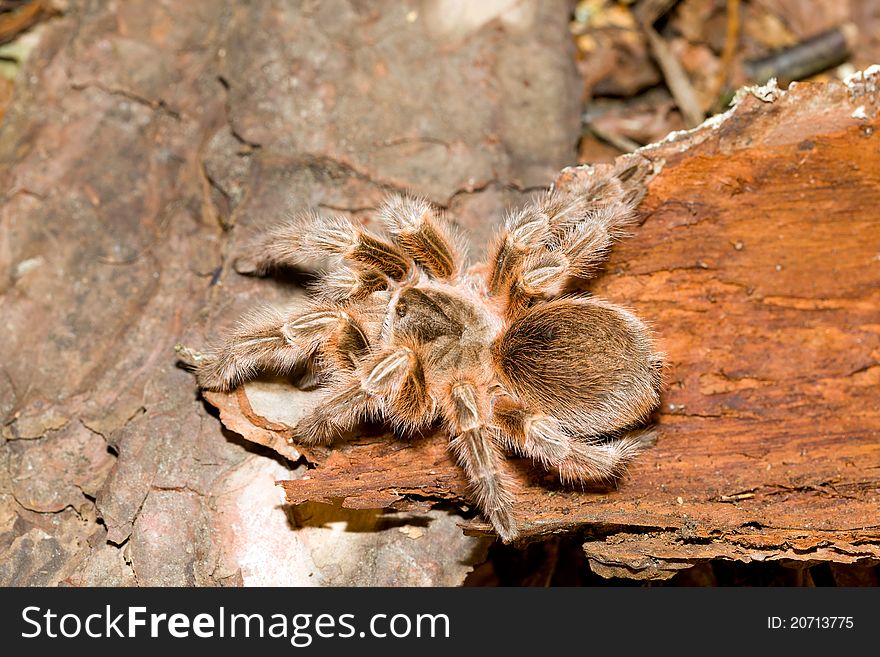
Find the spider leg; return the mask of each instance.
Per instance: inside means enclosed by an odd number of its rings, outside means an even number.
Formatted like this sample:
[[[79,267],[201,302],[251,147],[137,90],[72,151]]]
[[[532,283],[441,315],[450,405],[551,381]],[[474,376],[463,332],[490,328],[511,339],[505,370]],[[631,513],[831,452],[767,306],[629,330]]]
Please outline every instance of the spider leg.
[[[566,187],[565,191],[554,190],[550,195],[557,198],[559,203],[565,204],[566,209],[558,214],[551,227],[554,236],[558,237],[569,228],[581,222],[588,216],[596,216],[606,225],[617,231],[633,222],[635,218],[634,210],[642,199],[646,191],[645,182],[651,168],[650,163],[639,155],[631,155],[620,159],[614,164],[600,164],[585,168],[585,175],[579,176]]]
[[[546,203],[549,197],[545,197],[542,201],[532,203],[506,217],[503,229],[497,237],[490,251],[487,285],[490,294],[497,296],[505,294],[514,280],[519,276],[523,261],[530,254],[541,249],[551,238],[550,223]]]
[[[626,436],[603,443],[580,441],[566,433],[555,418],[530,411],[522,404],[507,395],[496,402],[493,409],[493,420],[511,449],[558,472],[563,482],[615,481],[624,474],[627,466],[649,443],[645,433],[634,432]]]
[[[413,346],[401,346],[394,352],[395,372],[393,373],[394,381],[388,383],[382,393],[385,401],[384,406],[387,418],[391,421],[394,428],[403,434],[409,434],[430,422],[435,416],[435,403],[429,395],[425,375],[423,361]]]
[[[315,407],[296,424],[297,441],[307,444],[326,443],[351,429],[362,420],[379,415],[381,411],[377,402],[362,386],[360,380],[353,377],[346,377],[327,398]]]
[[[487,422],[489,415],[487,393],[470,381],[462,379],[452,383],[445,395],[445,417],[453,437],[449,445],[464,470],[471,487],[476,504],[505,543],[516,539],[517,531],[512,511],[514,499],[511,493],[511,483],[500,468],[502,455],[493,437],[493,431]]]
[[[561,278],[568,264],[552,253],[551,249],[558,240],[554,233],[577,208],[577,203],[567,195],[550,193],[506,217],[504,227],[491,250],[490,262],[487,284],[490,295],[504,298],[507,316],[513,319],[529,306],[532,298],[541,292],[543,288]]]
[[[569,281],[574,278],[589,278],[607,257],[614,240],[613,235],[605,221],[607,214],[618,212],[614,207],[585,215],[580,222],[571,225],[554,237],[553,242],[524,256],[515,275],[509,283],[508,302],[508,317],[516,316],[531,305],[534,299],[554,298],[563,293]]]
[[[569,457],[555,466],[563,483],[573,481],[580,482],[597,481],[612,482],[618,480],[625,472],[630,462],[654,442],[655,435],[651,430],[631,431],[623,436],[599,444],[577,441],[572,443],[572,452]]]
[[[507,226],[496,248],[493,273],[490,279],[490,290],[497,295],[507,294],[507,311],[509,318],[518,315],[536,299],[556,297],[564,291],[570,280],[590,278],[606,258],[615,240],[623,236],[635,218],[635,209],[643,193],[643,183],[647,170],[641,159],[627,159],[616,165],[602,165],[593,168],[564,192],[554,191],[536,203],[508,219]],[[518,232],[524,236],[516,239]]]
[[[433,418],[433,403],[428,394],[422,359],[419,354],[416,345],[398,344],[378,355],[372,362],[362,381],[362,387],[372,396],[381,399],[383,411],[394,427],[407,434]]]
[[[370,269],[355,269],[342,265],[320,276],[316,282],[309,285],[310,289],[318,297],[322,297],[343,304],[351,302],[362,301],[375,292],[387,289],[393,284],[383,273]]]
[[[330,218],[312,214],[293,221],[276,225],[250,246],[244,259],[253,263],[254,272],[262,274],[278,266],[296,266],[315,259],[330,257],[337,257],[362,268],[378,272],[395,281],[405,280],[413,273],[413,261],[395,245],[373,234],[354,222],[342,217]]]
[[[421,423],[430,408],[429,399],[425,393],[425,382],[420,357],[411,347],[399,346],[381,353],[354,372],[349,373],[336,385],[333,393],[300,421],[295,429],[299,440],[308,443],[327,442],[356,426],[358,422],[371,417],[386,416],[394,422],[412,428]]]
[[[379,215],[393,237],[395,242],[433,277],[437,279],[449,279],[457,275],[461,268],[461,249],[457,237],[451,230],[445,220],[437,216],[429,202],[425,199],[400,196],[393,196],[384,203],[379,211]]]
[[[601,205],[597,205],[577,214],[576,220],[570,216],[562,224],[555,226],[553,242],[531,253],[523,259],[519,276],[512,282],[511,295],[515,297],[552,297],[561,294],[569,280],[573,278],[585,279],[591,277],[606,258],[615,240],[622,235],[621,228],[629,224],[634,210],[615,199]]]
[[[331,307],[319,308],[297,315],[274,308],[263,308],[245,318],[226,336],[224,341],[196,365],[196,375],[201,387],[216,390],[229,390],[262,369],[286,374],[320,350],[324,356],[330,358],[341,370],[352,370],[369,351],[368,339],[358,320],[347,311]]]

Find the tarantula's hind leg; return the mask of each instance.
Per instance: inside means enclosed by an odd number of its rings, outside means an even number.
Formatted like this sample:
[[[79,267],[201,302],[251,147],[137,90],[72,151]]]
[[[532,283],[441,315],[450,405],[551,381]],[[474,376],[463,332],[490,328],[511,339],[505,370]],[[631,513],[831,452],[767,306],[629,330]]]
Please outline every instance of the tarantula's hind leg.
[[[579,197],[559,199],[558,205],[567,204],[575,208],[556,217],[557,222],[551,225],[552,239],[545,247],[530,254],[523,260],[518,277],[511,284],[511,303],[525,308],[529,299],[539,297],[554,297],[564,292],[568,283],[573,279],[587,279],[594,275],[600,266],[606,259],[614,241],[623,235],[623,229],[630,224],[634,216],[634,208],[624,203],[621,198],[613,197],[602,203],[592,203],[586,198],[581,202],[588,207],[578,209]]]
[[[453,438],[450,447],[464,470],[472,489],[475,503],[505,543],[513,542],[518,533],[512,512],[514,499],[511,490],[512,485],[501,469],[502,455],[493,438],[493,432],[487,423],[488,409],[486,393],[469,381],[459,381],[453,383],[447,394],[445,414]]]
[[[639,454],[653,443],[655,434],[651,429],[627,432],[623,436],[604,442],[589,442],[573,441],[571,455],[555,466],[563,483],[572,482],[588,483],[597,481],[608,483],[616,482],[625,474],[628,466]]]
[[[400,196],[393,196],[380,207],[379,214],[398,245],[435,278],[448,279],[458,274],[461,266],[461,247],[456,243],[457,239],[444,219],[438,217],[429,203],[424,199]]]
[[[494,296],[504,296],[521,273],[524,259],[531,254],[542,250],[552,237],[549,230],[553,208],[548,207],[545,201],[537,201],[507,216],[503,229],[497,237],[490,251],[489,267],[486,282],[489,292]]]
[[[489,288],[493,295],[506,295],[507,317],[515,318],[536,300],[556,297],[565,291],[572,280],[591,278],[606,258],[614,242],[625,234],[625,230],[636,218],[635,209],[644,192],[644,180],[649,168],[646,160],[635,156],[615,166],[599,165],[590,169],[588,174],[579,178],[565,191],[555,190],[508,218],[505,228],[496,243],[489,280]]]
[[[628,463],[649,444],[649,432],[633,432],[621,438],[602,443],[580,441],[566,433],[554,418],[533,413],[507,396],[496,402],[493,412],[493,420],[511,449],[558,472],[562,481],[591,482],[610,482],[618,479],[625,473]]]
[[[285,374],[321,349],[325,357],[343,369],[352,370],[369,349],[367,338],[358,321],[347,312],[336,308],[320,308],[298,315],[272,308],[264,308],[243,319],[226,337],[222,344],[204,356],[194,367],[200,387],[215,390],[229,390],[262,369]]]

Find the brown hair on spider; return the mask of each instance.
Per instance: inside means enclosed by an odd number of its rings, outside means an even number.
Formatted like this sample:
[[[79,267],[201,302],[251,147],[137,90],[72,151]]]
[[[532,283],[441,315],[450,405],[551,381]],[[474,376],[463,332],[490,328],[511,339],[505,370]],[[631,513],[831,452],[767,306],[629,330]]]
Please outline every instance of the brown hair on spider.
[[[423,199],[394,195],[378,211],[388,237],[378,235],[347,219],[311,215],[272,228],[250,251],[259,272],[328,257],[333,265],[319,280],[309,309],[292,313],[269,307],[246,318],[195,366],[199,384],[206,389],[228,390],[263,370],[286,374],[305,363],[324,374],[326,397],[294,428],[301,443],[327,443],[367,418],[388,421],[398,432],[411,432],[441,420],[449,435],[451,449],[470,482],[472,500],[506,543],[516,538],[515,492],[500,466],[505,451],[523,455],[558,473],[565,482],[616,480],[646,443],[645,434],[632,430],[644,423],[660,399],[662,358],[653,348],[648,328],[634,314],[611,303],[571,291],[572,282],[592,277],[623,230],[633,222],[635,207],[643,192],[644,170],[625,158],[620,165],[595,167],[566,191],[552,190],[508,216],[485,262],[465,268],[460,239],[447,220]]]

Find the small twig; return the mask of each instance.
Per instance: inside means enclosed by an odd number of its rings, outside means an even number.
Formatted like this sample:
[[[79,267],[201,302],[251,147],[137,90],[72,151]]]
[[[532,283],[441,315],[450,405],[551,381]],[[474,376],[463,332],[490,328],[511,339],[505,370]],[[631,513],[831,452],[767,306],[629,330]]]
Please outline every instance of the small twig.
[[[738,45],[740,26],[740,0],[727,0],[726,7],[726,24],[725,39],[720,60],[720,67],[714,85],[712,97],[717,98],[727,86],[734,57]]]
[[[603,129],[594,124],[590,123],[588,126],[590,131],[599,139],[607,143],[625,153],[635,152],[642,145],[625,136],[618,133]]]
[[[643,25],[652,25],[663,16],[667,13],[677,4],[678,0],[641,0],[634,8],[633,13],[637,20]]]
[[[647,37],[652,53],[662,72],[669,88],[681,112],[687,127],[692,128],[700,124],[705,117],[692,84],[682,66],[669,47],[652,26],[644,23],[643,28]]]
[[[858,36],[858,29],[853,23],[848,23],[821,33],[802,42],[759,59],[746,61],[744,67],[751,80],[757,83],[763,83],[774,77],[782,81],[800,80],[843,63],[849,58],[853,46]]]
[[[33,0],[26,3],[4,3],[1,8],[5,10],[0,14],[0,43],[6,43],[12,40],[19,34],[32,26],[45,14],[50,13],[51,9],[44,0]]]
[[[735,502],[743,500],[751,499],[755,497],[755,493],[738,493],[740,494],[728,495],[722,495],[716,500],[722,502]]]

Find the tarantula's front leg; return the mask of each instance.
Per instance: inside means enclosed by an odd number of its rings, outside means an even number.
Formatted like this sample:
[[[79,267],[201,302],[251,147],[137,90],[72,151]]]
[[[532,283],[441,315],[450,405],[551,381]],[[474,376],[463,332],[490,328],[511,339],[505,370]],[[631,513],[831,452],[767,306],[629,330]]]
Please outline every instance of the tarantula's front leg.
[[[362,301],[368,298],[372,293],[387,289],[390,284],[389,280],[383,273],[369,269],[355,269],[345,266],[338,266],[318,278],[316,282],[310,285],[311,291],[318,297],[322,297],[341,304]]]
[[[438,217],[429,203],[425,199],[399,196],[394,196],[384,203],[379,212],[380,216],[398,245],[435,278],[442,279],[452,278],[459,272],[461,265],[460,247],[456,243],[456,238],[444,220]]]
[[[380,411],[378,401],[364,389],[357,377],[347,376],[336,386],[330,395],[297,423],[296,428],[297,440],[306,444],[325,443],[352,429],[359,422],[378,415]]]
[[[606,259],[615,239],[620,235],[621,227],[627,225],[633,215],[632,209],[619,201],[612,200],[608,203],[577,214],[577,221],[570,218],[554,226],[553,240],[545,246],[532,252],[523,259],[519,270],[511,282],[510,296],[512,305],[518,308],[526,307],[530,299],[538,297],[554,297],[562,293],[570,279],[585,279],[593,275],[601,263]]]
[[[265,273],[277,266],[296,266],[313,259],[334,256],[364,268],[378,272],[396,281],[402,281],[412,274],[414,265],[411,259],[393,244],[371,233],[358,224],[342,217],[329,218],[318,215],[309,215],[297,220],[275,226],[250,247],[245,258],[256,273]]]
[[[642,184],[647,170],[642,160],[632,160],[612,167],[606,165],[595,167],[565,192],[554,191],[508,219],[496,247],[489,279],[489,289],[494,296],[506,296],[507,316],[513,318],[527,308],[534,299],[555,297],[562,293],[571,279],[589,278],[606,258],[613,243],[634,220],[635,208],[644,190]]]
[[[517,538],[517,531],[512,511],[514,499],[511,490],[511,483],[500,468],[502,456],[493,438],[493,432],[487,421],[489,414],[487,394],[482,388],[467,380],[460,380],[453,383],[447,392],[445,402],[445,416],[453,438],[449,446],[464,469],[478,507],[505,543]]]
[[[549,231],[552,213],[556,209],[547,204],[549,197],[542,202],[533,203],[507,217],[503,229],[496,239],[493,247],[490,251],[489,268],[487,276],[487,284],[490,294],[500,296],[507,292],[516,278],[520,275],[523,261],[531,254],[541,249],[552,237]]]
[[[358,371],[348,375],[335,387],[335,392],[298,423],[296,431],[301,441],[311,443],[326,442],[356,426],[362,420],[383,415],[409,431],[432,417],[431,403],[427,394],[421,360],[413,347],[399,346],[381,353]]]
[[[644,433],[636,433],[604,443],[579,441],[566,433],[555,418],[532,412],[523,405],[506,395],[496,402],[493,409],[493,421],[513,450],[559,472],[562,482],[573,481],[583,482],[600,481],[614,481],[624,474],[627,465],[648,443]]]
[[[200,387],[216,390],[229,390],[262,369],[286,374],[319,350],[338,367],[344,370],[352,370],[369,351],[369,342],[357,319],[348,312],[337,308],[318,308],[300,315],[296,315],[273,308],[264,308],[243,319],[226,337],[223,343],[207,355],[195,368]]]

